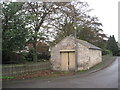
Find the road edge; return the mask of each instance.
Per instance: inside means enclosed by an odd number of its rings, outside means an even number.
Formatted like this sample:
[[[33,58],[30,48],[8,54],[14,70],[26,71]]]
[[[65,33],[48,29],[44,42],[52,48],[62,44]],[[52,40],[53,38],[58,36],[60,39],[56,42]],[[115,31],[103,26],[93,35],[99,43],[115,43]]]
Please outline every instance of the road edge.
[[[91,71],[91,73],[97,72],[104,69],[108,67],[115,61],[117,57],[110,57],[113,58],[108,64],[106,64],[102,67],[96,70]]]

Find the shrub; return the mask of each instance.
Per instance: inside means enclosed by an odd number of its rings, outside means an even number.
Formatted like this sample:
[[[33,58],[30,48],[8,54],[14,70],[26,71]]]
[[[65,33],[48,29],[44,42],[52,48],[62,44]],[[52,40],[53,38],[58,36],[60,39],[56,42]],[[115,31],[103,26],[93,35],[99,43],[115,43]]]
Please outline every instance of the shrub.
[[[5,64],[16,64],[25,63],[25,58],[22,54],[14,52],[7,52],[9,51],[5,52],[6,51],[2,52],[2,63]]]
[[[49,60],[50,56],[49,54],[41,53],[43,54],[38,53],[37,57],[38,55],[38,60]]]
[[[49,60],[50,56],[50,54],[46,53],[48,54],[44,53],[37,53],[38,62],[39,61]],[[25,57],[27,61],[33,61],[33,54],[32,49],[28,54],[24,54]]]
[[[106,55],[111,54],[113,53],[109,50],[105,49],[102,50],[102,55]]]

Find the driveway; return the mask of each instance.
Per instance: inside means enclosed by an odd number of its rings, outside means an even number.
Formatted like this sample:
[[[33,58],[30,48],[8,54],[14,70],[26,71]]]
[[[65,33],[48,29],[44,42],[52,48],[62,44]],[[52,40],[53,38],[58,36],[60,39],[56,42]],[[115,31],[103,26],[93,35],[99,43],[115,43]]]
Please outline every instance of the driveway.
[[[118,61],[120,64],[120,57],[118,58],[108,67],[104,69],[94,73],[90,73],[92,74],[82,76],[78,75],[66,77],[56,78],[51,79],[37,80],[21,80],[17,81],[3,82],[3,88],[118,88]],[[120,86],[120,83],[119,84]]]

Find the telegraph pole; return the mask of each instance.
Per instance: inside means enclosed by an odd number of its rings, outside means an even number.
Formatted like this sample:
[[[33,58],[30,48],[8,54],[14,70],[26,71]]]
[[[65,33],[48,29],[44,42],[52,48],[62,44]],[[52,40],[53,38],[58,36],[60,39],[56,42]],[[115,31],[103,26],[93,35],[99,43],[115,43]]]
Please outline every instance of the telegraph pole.
[[[78,53],[77,48],[77,36],[76,27],[77,29],[76,24],[77,26],[76,21],[76,16],[75,7],[74,10],[74,20],[73,18],[74,22],[74,31],[75,43],[75,70],[76,72],[78,67],[77,60],[77,51]]]
[[[75,40],[77,38],[76,33],[76,27],[77,29],[76,24],[76,13],[74,9],[74,34]]]

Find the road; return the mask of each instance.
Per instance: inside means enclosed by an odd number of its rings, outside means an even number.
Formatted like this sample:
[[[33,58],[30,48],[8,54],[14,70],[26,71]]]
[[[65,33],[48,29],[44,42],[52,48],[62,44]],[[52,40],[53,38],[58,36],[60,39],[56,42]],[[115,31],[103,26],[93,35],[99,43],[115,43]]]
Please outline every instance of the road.
[[[118,84],[119,90],[120,90],[120,56],[118,59],[118,76],[119,74],[118,79]]]
[[[114,62],[108,67],[104,69],[94,73],[88,74],[90,75],[80,76],[81,75],[70,76],[69,78],[65,77],[59,78],[50,79],[40,80],[27,80],[15,81],[7,82],[3,82],[3,88],[118,88],[118,61],[120,64],[120,57],[116,59],[115,62]]]

